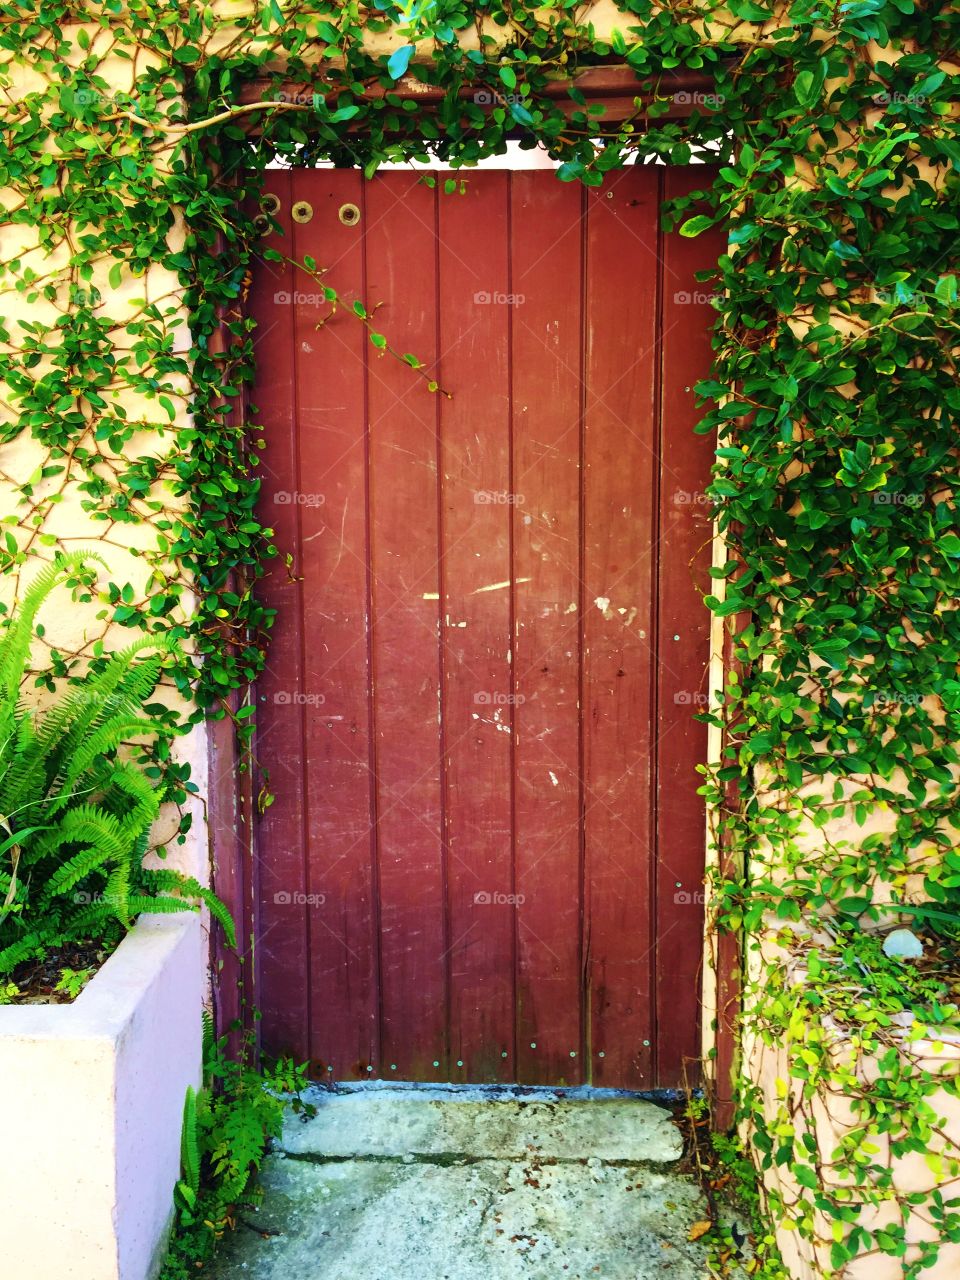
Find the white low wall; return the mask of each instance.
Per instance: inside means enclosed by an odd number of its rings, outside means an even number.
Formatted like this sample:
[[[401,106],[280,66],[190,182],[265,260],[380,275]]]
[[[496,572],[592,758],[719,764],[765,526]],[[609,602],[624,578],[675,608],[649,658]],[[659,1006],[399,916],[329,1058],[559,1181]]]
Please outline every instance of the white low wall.
[[[144,916],[72,1005],[0,1006],[0,1084],[2,1088],[4,1153],[0,1165],[1,1274],[20,1280],[145,1280],[155,1272],[172,1210],[173,1188],[178,1176],[182,1110],[186,1086],[199,1084],[201,1065],[201,1015],[205,970],[200,917],[196,913]]]

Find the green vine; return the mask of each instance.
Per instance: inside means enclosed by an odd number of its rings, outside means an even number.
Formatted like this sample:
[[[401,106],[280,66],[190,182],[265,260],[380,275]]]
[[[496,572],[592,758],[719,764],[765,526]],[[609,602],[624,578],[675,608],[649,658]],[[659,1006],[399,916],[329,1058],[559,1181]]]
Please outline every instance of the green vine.
[[[11,496],[0,544],[0,569],[13,576],[64,541],[61,511],[79,511],[115,566],[100,623],[167,633],[182,651],[176,680],[197,715],[224,714],[224,698],[258,676],[271,620],[255,589],[275,561],[270,532],[257,517],[257,439],[240,410],[254,374],[254,333],[242,300],[259,251],[252,209],[268,159],[357,165],[371,177],[382,163],[438,157],[455,169],[501,153],[513,133],[560,160],[559,179],[595,186],[633,160],[717,158],[720,174],[667,215],[688,236],[717,220],[729,227],[729,249],[711,276],[721,295],[702,431],[718,435],[718,464],[711,492],[728,552],[710,605],[729,621],[733,664],[714,720],[724,731],[723,759],[704,781],[727,862],[714,887],[718,927],[747,931],[744,1039],[783,1053],[783,1095],[771,1102],[742,1076],[740,1099],[762,1172],[792,1172],[795,1196],[768,1195],[824,1273],[874,1250],[901,1259],[907,1276],[930,1264],[941,1241],[960,1243],[960,1214],[948,1193],[899,1189],[890,1159],[936,1142],[938,1097],[958,1094],[956,1071],[909,1066],[911,1044],[949,1000],[903,984],[904,966],[877,959],[870,933],[889,898],[946,898],[956,882],[960,716],[957,311],[960,14],[946,2],[800,0],[772,9],[753,0],[687,5],[619,0],[616,27],[591,26],[591,6],[374,0],[374,4],[257,0],[234,17],[225,7],[148,0],[103,4],[0,2],[4,103],[2,290],[0,480]],[[610,122],[570,81],[580,70],[612,60],[627,64],[648,87],[628,120]],[[839,1087],[851,1096],[861,1147],[820,1152],[808,1113],[816,1094]],[[822,923],[845,921],[830,947],[857,950],[871,976],[852,990],[845,960],[815,974]],[[709,71],[713,91],[685,120],[670,117],[675,71]],[[434,110],[401,90],[404,79],[437,91]],[[827,1179],[824,1166],[842,1158],[848,1181]],[[859,1208],[879,1200],[893,1213],[871,1217]],[[909,1222],[925,1222],[930,1243],[919,1245]],[[244,707],[237,726],[248,737],[253,713]],[[64,675],[84,653],[60,654]]]

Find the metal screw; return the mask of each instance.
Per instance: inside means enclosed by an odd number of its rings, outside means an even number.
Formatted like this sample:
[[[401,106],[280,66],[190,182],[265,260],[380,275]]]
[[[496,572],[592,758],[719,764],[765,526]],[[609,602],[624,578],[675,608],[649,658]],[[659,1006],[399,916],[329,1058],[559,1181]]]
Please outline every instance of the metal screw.
[[[531,1042],[530,1046],[532,1050],[533,1049],[536,1049],[537,1045],[536,1046],[536,1042]]]
[[[463,1066],[463,1061],[461,1060],[457,1060],[457,1064],[458,1068]]]
[[[679,641],[680,637],[679,634],[675,634],[673,637],[674,642],[675,641]]]
[[[605,1058],[605,1052],[601,1050],[598,1054],[599,1059],[600,1058]]]
[[[650,1043],[650,1041],[645,1039],[642,1043],[645,1047],[649,1047]]]
[[[577,1055],[576,1051],[570,1051],[570,1057],[574,1059]]]
[[[440,1064],[439,1061],[435,1060],[432,1065],[436,1068],[438,1068]]]
[[[507,1051],[503,1051],[501,1055],[502,1058],[505,1059],[509,1056],[508,1055]]]

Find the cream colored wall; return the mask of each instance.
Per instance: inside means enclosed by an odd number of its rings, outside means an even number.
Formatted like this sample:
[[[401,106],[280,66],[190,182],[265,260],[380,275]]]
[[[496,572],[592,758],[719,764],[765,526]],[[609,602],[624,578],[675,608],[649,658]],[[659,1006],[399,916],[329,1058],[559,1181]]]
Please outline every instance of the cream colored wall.
[[[180,578],[179,568],[158,554],[156,515],[140,502],[144,522],[106,524],[83,509],[82,472],[72,463],[66,473],[38,483],[29,503],[17,491],[50,457],[26,432],[0,446],[0,536],[11,532],[25,558],[18,571],[0,577],[0,603],[12,604],[42,565],[58,551],[94,550],[106,563],[98,575],[99,599],[79,605],[60,587],[40,610],[46,638],[34,642],[33,663],[38,670],[47,665],[46,645],[82,659],[101,639],[111,649],[129,643],[140,633],[111,624],[106,583],[131,584],[137,599],[142,598],[153,578]],[[108,282],[113,260],[96,262],[90,282],[70,276],[70,246],[64,242],[52,254],[43,249],[33,228],[4,221],[0,228],[0,262],[16,258],[39,277],[37,294],[16,291],[12,274],[0,275],[0,313],[12,339],[4,353],[16,348],[19,321],[52,324],[69,309],[70,286],[97,291],[102,299],[99,310],[117,322],[110,335],[118,352],[128,351],[132,340],[123,327],[146,304],[176,302],[182,291],[175,274],[155,265],[139,278],[126,273],[117,288]],[[206,784],[206,735],[202,726],[176,744],[176,757],[189,762],[202,795],[191,802],[195,825],[183,846],[171,845],[166,862],[209,881],[207,843],[202,799]],[[119,381],[114,385],[130,421],[145,424],[130,442],[124,457],[164,453],[174,440],[171,425],[163,409]],[[0,98],[4,112],[16,113],[25,95],[43,90],[46,83],[34,67],[16,64],[9,53],[0,64],[3,80]],[[116,95],[131,91],[136,73],[131,61],[115,55],[109,33],[87,25],[92,51],[106,54],[98,70]],[[185,353],[191,345],[186,310],[181,304],[165,322],[175,350]],[[159,483],[150,495],[168,512],[184,505],[167,483]],[[175,834],[179,815],[171,809],[163,815],[153,835],[159,844]],[[174,398],[181,423],[187,423],[188,380],[180,378]],[[13,189],[0,190],[0,207],[15,214],[21,199]],[[184,223],[179,218],[169,244],[174,251],[184,243]],[[156,150],[155,162],[161,171],[170,148],[164,139]],[[56,286],[56,299],[48,302],[38,290],[47,282]],[[176,704],[178,694],[170,687],[156,696]],[[188,617],[193,601],[186,592],[181,603],[181,614]],[[13,410],[0,400],[0,414],[9,420]],[[145,69],[150,57],[140,50],[138,70]],[[33,369],[36,375],[48,371],[49,360]],[[109,459],[105,443],[99,444],[101,455]]]
[[[809,1133],[815,1139],[824,1185],[829,1193],[854,1185],[831,1168],[844,1137],[859,1129],[857,1115],[848,1096],[834,1083],[806,1091],[804,1082],[789,1075],[788,1046],[784,1041],[768,1042],[750,1030],[745,1038],[744,1055],[749,1077],[757,1086],[769,1131],[783,1135]],[[946,1202],[957,1196],[960,1186],[960,1100],[946,1088],[934,1089],[925,1100],[937,1119],[926,1151],[892,1156],[889,1135],[863,1135],[873,1148],[871,1160],[892,1170],[894,1189],[898,1195],[927,1194],[938,1189]],[[765,1185],[786,1207],[772,1216],[780,1252],[793,1280],[817,1280],[830,1272],[831,1221],[823,1213],[814,1213],[812,1237],[797,1230],[794,1209],[801,1193],[790,1167],[774,1165],[764,1175]],[[857,1259],[843,1271],[843,1280],[901,1280],[905,1262],[916,1261],[919,1241],[938,1241],[938,1231],[922,1211],[911,1213],[906,1228],[908,1250],[904,1259],[876,1253]],[[906,1040],[909,1027],[904,1021],[902,1044],[921,1072],[955,1080],[960,1073],[960,1034]],[[902,1213],[893,1199],[874,1205],[866,1204],[857,1219],[866,1230],[902,1222]],[[960,1274],[960,1244],[940,1244],[937,1262],[922,1274],[933,1280],[952,1280]],[[852,1064],[848,1041],[841,1028],[825,1020],[823,1026],[832,1046],[832,1059],[849,1070]],[[858,1080],[865,1089],[880,1072],[876,1060],[868,1057],[855,1065]],[[796,983],[803,982],[803,972],[797,965],[791,979]]]

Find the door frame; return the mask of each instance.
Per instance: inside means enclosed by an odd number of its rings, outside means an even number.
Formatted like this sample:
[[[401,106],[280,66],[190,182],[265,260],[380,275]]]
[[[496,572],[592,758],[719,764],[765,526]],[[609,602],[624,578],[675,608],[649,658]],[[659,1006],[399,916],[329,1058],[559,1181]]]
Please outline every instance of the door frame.
[[[207,816],[213,885],[237,924],[238,951],[232,951],[217,932],[211,943],[211,991],[218,1034],[229,1034],[235,1046],[247,1034],[259,1049],[256,1009],[259,986],[257,931],[258,854],[255,835],[257,803],[253,773],[253,753],[240,742],[234,715],[255,700],[256,686],[231,695],[222,718],[208,718],[208,787]],[[703,996],[701,1000],[701,1040],[705,1081],[710,1091],[716,1125],[727,1129],[733,1120],[733,1075],[737,1065],[737,1023],[742,1000],[743,935],[710,927],[708,897],[703,953]],[[637,102],[669,101],[669,107],[656,121],[685,119],[695,112],[708,113],[714,83],[711,74],[684,70],[663,75],[654,92],[626,64],[615,62],[582,71],[571,80],[589,104],[603,103],[608,120],[620,120],[637,113]],[[268,91],[278,100],[298,101],[324,84],[320,77],[314,84],[286,82],[278,92],[267,80],[250,80],[239,97],[243,104],[261,102]],[[732,635],[714,615],[710,657],[711,690],[722,687],[723,675],[732,666]],[[707,808],[706,869],[729,875],[735,869],[728,838],[714,839],[713,813]],[[416,101],[424,111],[432,113],[444,95],[441,88],[426,85],[407,74],[393,86],[390,93]],[[232,341],[231,325],[246,317],[242,297],[234,307],[222,309],[217,347],[226,352]],[[243,430],[250,424],[247,388],[231,401],[230,420]],[[705,763],[717,765],[722,755],[725,734],[711,734]],[[559,81],[552,97],[566,100],[571,81]],[[368,87],[363,96],[376,99],[386,91],[377,85]],[[562,109],[583,110],[571,100],[561,102]],[[258,126],[247,126],[252,139],[260,136]],[[460,96],[471,97],[474,89],[466,85]],[[733,619],[734,634],[740,621]]]

